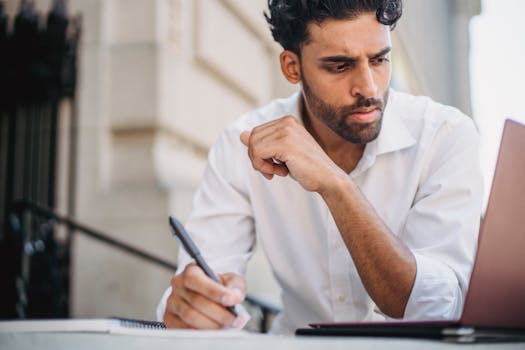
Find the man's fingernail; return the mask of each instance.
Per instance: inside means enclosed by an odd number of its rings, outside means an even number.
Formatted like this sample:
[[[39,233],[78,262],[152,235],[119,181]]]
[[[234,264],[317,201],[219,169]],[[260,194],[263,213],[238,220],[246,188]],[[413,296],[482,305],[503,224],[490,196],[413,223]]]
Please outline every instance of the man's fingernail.
[[[239,297],[242,297],[243,295],[243,293],[241,289],[236,287],[232,287],[234,288],[231,288],[231,291]]]
[[[232,326],[234,328],[242,328],[244,321],[241,317],[238,317],[233,321]]]

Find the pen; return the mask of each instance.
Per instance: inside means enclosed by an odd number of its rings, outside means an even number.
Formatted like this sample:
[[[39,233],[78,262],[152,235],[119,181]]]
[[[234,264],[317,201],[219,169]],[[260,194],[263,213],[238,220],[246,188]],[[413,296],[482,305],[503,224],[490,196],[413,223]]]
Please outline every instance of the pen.
[[[206,262],[202,256],[199,250],[183,226],[174,216],[169,216],[169,222],[174,234],[179,240],[187,253],[195,260],[197,264],[205,273],[209,277],[218,284],[222,284]],[[236,317],[237,313],[232,305],[225,308]]]

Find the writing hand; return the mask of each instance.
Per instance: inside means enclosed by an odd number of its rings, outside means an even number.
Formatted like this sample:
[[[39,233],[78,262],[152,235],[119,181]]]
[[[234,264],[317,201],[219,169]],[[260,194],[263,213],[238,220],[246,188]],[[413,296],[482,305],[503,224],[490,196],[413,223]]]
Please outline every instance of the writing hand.
[[[171,281],[172,291],[168,299],[163,321],[168,328],[214,329],[231,328],[237,328],[244,322],[239,317],[235,318],[225,307],[242,303],[246,294],[246,281],[241,276],[231,273],[217,275],[223,285],[218,284],[208,277],[195,263],[187,265],[183,272],[173,277]]]

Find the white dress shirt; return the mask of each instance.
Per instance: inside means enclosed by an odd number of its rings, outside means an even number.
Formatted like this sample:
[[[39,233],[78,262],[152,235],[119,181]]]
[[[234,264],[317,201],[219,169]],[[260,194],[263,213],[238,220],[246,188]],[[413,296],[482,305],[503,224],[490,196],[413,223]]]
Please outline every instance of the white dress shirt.
[[[283,311],[273,323],[272,330],[277,333],[291,333],[297,328],[313,322],[340,321],[366,321],[387,320],[367,293],[327,206],[319,194],[306,191],[291,176],[267,179],[253,169],[245,147],[239,139],[241,132],[286,115],[292,115],[301,120],[299,110],[300,93],[296,93],[287,99],[276,100],[262,108],[244,115],[225,130],[210,151],[208,164],[200,187],[194,198],[194,207],[185,225],[211,266],[219,273],[233,272],[243,275],[255,243],[261,244],[282,290]],[[391,90],[384,116],[382,129],[377,139],[366,145],[364,153],[356,168],[348,175],[358,186],[387,226],[415,255],[417,267],[416,278],[404,315],[405,320],[453,319],[460,316],[474,258],[482,205],[482,179],[479,165],[478,136],[472,120],[453,108],[439,104],[426,97],[417,97]],[[181,249],[179,256],[180,271],[192,259]],[[159,315],[165,307],[161,301]]]

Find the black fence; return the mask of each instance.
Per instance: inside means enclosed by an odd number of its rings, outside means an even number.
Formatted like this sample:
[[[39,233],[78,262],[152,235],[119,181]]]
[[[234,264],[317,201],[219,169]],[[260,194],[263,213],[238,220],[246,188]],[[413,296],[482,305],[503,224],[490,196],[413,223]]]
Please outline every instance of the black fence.
[[[0,318],[20,317],[21,310],[16,309],[19,288],[23,245],[23,238],[14,231],[9,223],[13,210],[13,204],[17,201],[29,201],[54,208],[56,203],[57,142],[60,130],[58,126],[59,110],[60,103],[68,98],[74,106],[76,79],[77,46],[80,33],[80,17],[71,18],[67,15],[64,1],[55,0],[46,16],[37,13],[31,2],[21,1],[18,13],[10,19],[4,12],[4,3],[0,2],[0,264],[0,299]],[[50,313],[46,306],[38,307],[27,307],[23,316],[34,317],[42,317]],[[57,316],[67,316],[68,304],[65,302],[51,312]],[[45,277],[44,270],[35,275]],[[73,139],[70,145],[74,148],[75,143]],[[70,113],[72,118],[76,114]]]

